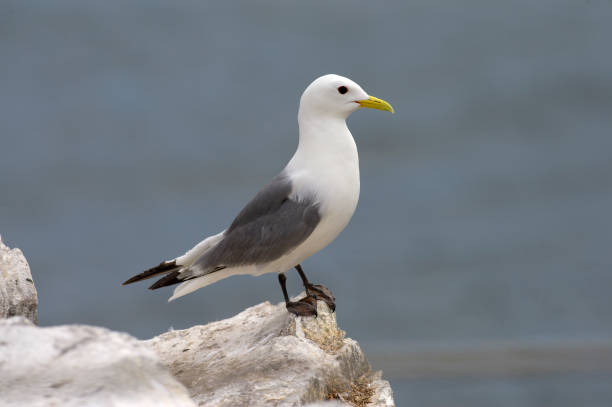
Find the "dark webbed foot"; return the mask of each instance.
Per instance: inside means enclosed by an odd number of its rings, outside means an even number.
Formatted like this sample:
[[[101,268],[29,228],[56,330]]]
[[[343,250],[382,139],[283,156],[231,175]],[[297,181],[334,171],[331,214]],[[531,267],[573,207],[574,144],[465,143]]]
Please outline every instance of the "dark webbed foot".
[[[309,283],[306,287],[307,293],[316,297],[316,299],[324,301],[328,306],[333,313],[336,308],[335,302],[335,298],[331,291],[326,287],[322,285],[315,285]]]
[[[287,310],[295,315],[300,316],[313,316],[317,317],[317,301],[316,297],[312,295],[308,295],[300,300],[294,302],[289,299],[286,287],[286,277],[282,272],[278,276],[279,282],[281,286],[286,305]]]
[[[333,313],[336,308],[335,302],[335,298],[331,291],[326,287],[322,285],[315,285],[310,283],[307,278],[300,264],[299,264],[294,267],[300,276],[304,285],[307,295],[311,295],[315,296],[319,300],[323,300],[328,306]]]
[[[317,317],[317,309],[316,298],[313,296],[307,296],[295,302],[290,301],[286,302],[286,307],[288,311],[297,316],[313,316]]]

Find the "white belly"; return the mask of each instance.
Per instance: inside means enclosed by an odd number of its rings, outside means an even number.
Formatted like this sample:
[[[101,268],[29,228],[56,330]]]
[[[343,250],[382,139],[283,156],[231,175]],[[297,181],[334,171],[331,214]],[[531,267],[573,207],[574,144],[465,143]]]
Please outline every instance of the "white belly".
[[[359,163],[356,145],[343,119],[332,122],[320,123],[311,128],[300,123],[300,145],[285,169],[290,176],[293,188],[290,198],[299,200],[302,198],[310,201],[314,198],[319,205],[320,221],[310,236],[301,244],[285,256],[259,269],[260,273],[275,272],[285,272],[325,247],[334,240],[349,222],[356,208],[360,192]]]
[[[313,232],[300,247],[301,261],[322,249],[332,242],[347,225],[354,213],[357,205],[359,194],[359,179],[351,185],[343,185],[343,187],[336,187],[331,194],[326,197],[325,201],[321,203],[320,211],[321,213],[321,220]]]
[[[290,253],[265,267],[262,273],[271,272],[284,272],[292,268],[325,247],[334,240],[347,225],[355,211],[358,201],[360,188],[358,164],[350,167],[345,166],[334,171],[328,171],[325,175],[313,173],[308,174],[302,173],[296,180],[296,184],[293,195],[298,199],[301,194],[316,194],[318,199],[321,218],[319,223],[310,236]],[[317,191],[308,190],[306,185],[317,185]]]

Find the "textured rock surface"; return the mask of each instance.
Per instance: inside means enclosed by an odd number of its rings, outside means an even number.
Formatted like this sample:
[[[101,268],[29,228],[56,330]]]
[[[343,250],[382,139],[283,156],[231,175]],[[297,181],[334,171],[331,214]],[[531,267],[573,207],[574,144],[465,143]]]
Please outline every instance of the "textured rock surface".
[[[28,264],[21,250],[17,249],[11,249],[3,244],[0,235],[0,318],[4,318],[21,315],[29,319],[36,324],[37,320],[37,312],[38,300],[37,293]]]
[[[0,320],[0,406],[138,406],[195,406],[184,387],[172,377],[153,352],[136,339],[127,335],[92,326],[70,325],[45,328],[38,328],[22,316]]]
[[[232,318],[185,330],[168,332],[143,343],[128,335],[97,327],[78,325],[68,325],[45,328],[36,327],[37,313],[37,294],[27,261],[19,249],[10,249],[0,241],[0,319],[0,333],[0,406],[190,406],[200,405],[209,406],[290,406],[307,405],[312,407],[355,406],[394,406],[390,385],[371,369],[357,342],[345,337],[345,333],[337,327],[335,316],[322,301],[318,303],[318,318],[297,318],[287,312],[284,304],[272,305],[267,302],[250,308]]]
[[[295,406],[318,402],[332,398],[342,401],[339,405],[393,406],[392,392],[388,383],[372,370],[357,342],[344,337],[345,333],[337,327],[335,317],[323,302],[319,301],[318,306],[319,318],[297,318],[287,313],[284,304],[272,305],[266,302],[250,308],[232,318],[184,330],[165,333],[147,342],[169,368],[176,378],[187,387],[194,401],[203,406]]]

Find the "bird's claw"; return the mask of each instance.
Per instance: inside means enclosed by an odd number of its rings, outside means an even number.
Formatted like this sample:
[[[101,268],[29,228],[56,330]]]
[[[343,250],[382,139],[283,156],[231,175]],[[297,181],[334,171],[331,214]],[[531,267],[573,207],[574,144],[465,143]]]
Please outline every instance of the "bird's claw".
[[[326,286],[320,285],[308,284],[307,288],[310,295],[315,297],[317,300],[321,300],[325,302],[332,312],[335,312],[336,307],[335,302],[335,298],[331,291]]]
[[[286,307],[289,312],[297,316],[314,316],[315,318],[318,316],[317,309],[317,296],[313,295],[309,295],[295,302],[290,301],[286,303]]]

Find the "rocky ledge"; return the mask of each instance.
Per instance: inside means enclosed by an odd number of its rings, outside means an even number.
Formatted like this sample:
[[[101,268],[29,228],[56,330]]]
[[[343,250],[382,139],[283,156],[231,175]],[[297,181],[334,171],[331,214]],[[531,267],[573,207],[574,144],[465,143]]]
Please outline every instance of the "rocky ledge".
[[[37,322],[37,308],[38,304],[37,293],[27,261],[20,249],[11,249],[4,244],[0,235],[0,318],[5,318],[18,315],[22,315],[35,323]]]
[[[287,312],[283,303],[274,305],[267,302],[251,307],[231,318],[184,330],[167,332],[147,341],[140,341],[128,335],[93,326],[73,325],[39,328],[30,321],[36,321],[36,292],[23,254],[17,249],[11,250],[0,243],[0,318],[11,317],[0,321],[0,399],[5,406],[141,406],[334,406],[394,406],[392,392],[388,382],[381,379],[381,373],[373,372],[357,342],[346,337],[336,324],[336,313],[331,313],[324,302],[318,302],[318,318],[295,317]]]
[[[44,328],[37,327],[24,317],[14,317],[0,321],[0,406],[142,406],[162,406],[191,407],[195,405],[184,388],[168,371],[153,352],[136,339],[126,334],[111,331],[104,328],[81,325],[67,325]]]
[[[188,389],[192,398],[198,405],[213,406],[297,406],[324,400],[338,400],[351,406],[393,406],[392,392],[388,382],[381,379],[380,373],[373,372],[364,354],[356,341],[345,337],[345,332],[337,327],[335,313],[331,313],[326,303],[318,301],[318,317],[298,317],[288,314],[283,303],[275,305],[266,302],[247,309],[232,318],[184,330],[168,332],[144,342],[154,350],[176,378]]]

